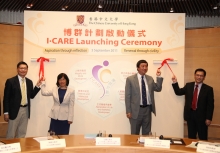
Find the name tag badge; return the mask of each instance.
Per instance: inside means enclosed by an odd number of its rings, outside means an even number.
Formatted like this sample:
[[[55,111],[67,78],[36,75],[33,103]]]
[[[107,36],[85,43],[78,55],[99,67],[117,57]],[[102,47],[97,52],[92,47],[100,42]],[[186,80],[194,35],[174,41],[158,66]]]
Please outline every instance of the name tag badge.
[[[65,139],[54,139],[52,140],[46,140],[40,141],[40,149],[46,149],[53,148],[66,147],[66,144]]]
[[[121,145],[121,141],[119,137],[109,138],[111,137],[96,137],[96,145],[98,146],[102,145],[109,146],[107,145],[112,146],[117,146]]]
[[[0,145],[0,152],[6,153],[19,152],[21,151],[20,143],[11,143],[13,144]]]
[[[145,139],[144,147],[145,145],[145,147],[149,147],[164,148],[170,148],[170,140],[166,140],[152,139]]]
[[[211,144],[213,143],[208,144],[198,143],[197,150],[197,152],[212,153],[220,153],[220,144]]]

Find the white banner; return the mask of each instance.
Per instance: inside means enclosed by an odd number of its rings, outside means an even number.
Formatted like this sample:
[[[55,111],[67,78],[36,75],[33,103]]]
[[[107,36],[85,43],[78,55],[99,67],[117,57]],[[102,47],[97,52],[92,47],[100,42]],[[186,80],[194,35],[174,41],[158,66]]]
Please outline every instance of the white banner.
[[[106,130],[106,133],[130,133],[130,126],[125,114],[124,93],[125,81],[128,76],[136,73],[136,64],[138,60],[143,59],[148,61],[149,68],[147,73],[156,79],[156,71],[160,64],[152,62],[155,60],[163,60],[167,58],[171,58],[175,59],[175,63],[169,65],[177,77],[180,85],[183,85],[184,73],[185,23],[185,14],[157,13],[114,13],[80,12],[60,12],[24,11],[24,61],[28,62],[29,68],[28,77],[32,79],[35,84],[38,79],[39,67],[39,63],[32,60],[40,57],[44,57],[50,59],[54,59],[53,62],[44,61],[44,67],[47,84],[47,88],[51,88],[56,85],[56,78],[59,73],[66,73],[70,79],[70,87],[75,89],[74,119],[70,132],[72,134],[81,134],[98,132],[101,129]],[[183,136],[183,97],[177,97],[174,93],[171,84],[172,73],[166,65],[160,69],[164,78],[163,88],[161,92],[155,94],[157,117],[153,116],[152,130],[160,134],[181,137]],[[49,125],[50,119],[47,117],[53,104],[53,99],[48,97],[44,97],[39,93],[32,102],[31,113],[31,117],[28,127],[28,136],[46,135]]]

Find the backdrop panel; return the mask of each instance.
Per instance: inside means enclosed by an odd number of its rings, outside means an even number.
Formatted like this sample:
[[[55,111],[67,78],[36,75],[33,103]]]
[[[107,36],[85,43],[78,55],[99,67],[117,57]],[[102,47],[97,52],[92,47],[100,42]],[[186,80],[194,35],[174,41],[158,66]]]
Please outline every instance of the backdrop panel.
[[[141,59],[148,60],[149,69],[147,73],[156,79],[156,71],[164,59],[169,58],[175,59],[175,62],[169,64],[176,76],[180,76],[177,81],[183,85],[184,76],[185,20],[185,14],[157,13],[113,13],[79,12],[56,12],[24,11],[24,61],[28,62],[29,68],[28,76],[36,83],[39,77],[40,62],[35,62],[37,58],[42,57],[50,59],[50,62],[44,61],[44,74],[46,78],[47,88],[50,89],[56,84],[56,78],[58,74],[64,72],[70,77],[70,87],[75,89],[74,121],[71,127],[70,134],[96,133],[100,130],[105,130],[109,133],[126,134],[130,133],[130,125],[125,113],[124,91],[126,78],[131,75],[136,73],[136,62]],[[183,115],[184,97],[178,97],[173,93],[171,77],[173,75],[166,64],[161,69],[164,79],[162,92],[155,93],[156,105],[156,117],[153,115],[152,128],[158,135],[166,135],[179,137],[183,137]],[[43,97],[40,92],[31,103],[31,119],[29,120],[27,136],[42,136],[46,135],[49,125],[50,119],[48,115],[53,103],[52,97]]]

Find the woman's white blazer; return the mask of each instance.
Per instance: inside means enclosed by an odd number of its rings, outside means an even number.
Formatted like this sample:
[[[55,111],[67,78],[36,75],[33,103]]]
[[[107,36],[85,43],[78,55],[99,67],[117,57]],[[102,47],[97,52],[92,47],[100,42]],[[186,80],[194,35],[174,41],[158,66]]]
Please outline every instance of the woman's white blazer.
[[[59,87],[55,87],[51,90],[47,90],[46,88],[46,84],[42,84],[41,89],[41,94],[44,96],[53,96],[54,104],[49,114],[49,117],[54,119],[63,120],[73,121],[73,113],[75,94],[74,90],[68,87],[66,92],[62,103],[60,103],[59,98],[58,91]]]

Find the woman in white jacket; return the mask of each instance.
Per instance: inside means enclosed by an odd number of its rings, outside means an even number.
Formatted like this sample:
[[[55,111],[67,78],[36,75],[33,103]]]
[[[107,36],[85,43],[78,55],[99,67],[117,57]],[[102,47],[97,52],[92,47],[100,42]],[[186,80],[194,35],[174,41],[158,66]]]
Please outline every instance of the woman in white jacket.
[[[49,131],[51,131],[55,132],[56,135],[68,135],[69,133],[70,124],[72,124],[73,118],[73,110],[75,95],[74,90],[68,87],[69,83],[69,79],[67,75],[64,73],[60,73],[57,77],[57,81],[56,85],[58,85],[51,90],[47,90],[46,87],[45,79],[43,79],[41,90],[42,95],[45,96],[53,96],[54,104],[52,108],[51,109],[49,116],[51,119]]]

